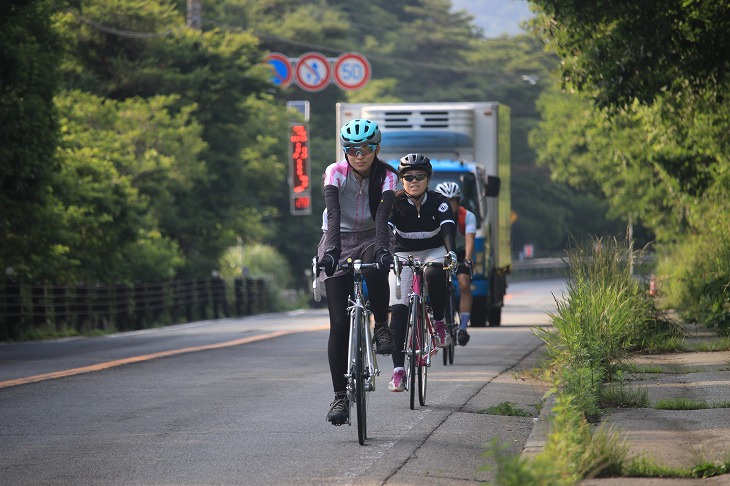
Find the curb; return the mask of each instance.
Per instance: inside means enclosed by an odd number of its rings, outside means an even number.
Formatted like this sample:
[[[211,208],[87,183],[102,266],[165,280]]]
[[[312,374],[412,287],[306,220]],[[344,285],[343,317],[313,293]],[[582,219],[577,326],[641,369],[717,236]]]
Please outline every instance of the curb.
[[[521,456],[524,459],[532,458],[542,452],[548,436],[550,427],[550,419],[552,414],[552,410],[555,404],[555,394],[553,393],[547,397],[538,417],[534,419],[535,424],[524,446]]]

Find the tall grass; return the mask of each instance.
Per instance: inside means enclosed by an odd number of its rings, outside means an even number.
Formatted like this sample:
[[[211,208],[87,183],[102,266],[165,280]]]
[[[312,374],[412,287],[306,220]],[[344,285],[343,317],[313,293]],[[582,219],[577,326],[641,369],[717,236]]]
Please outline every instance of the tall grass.
[[[640,347],[645,340],[645,330],[656,322],[658,312],[647,292],[632,274],[633,262],[640,258],[640,253],[632,250],[630,244],[623,244],[615,239],[594,239],[574,246],[566,250],[567,276],[566,282],[567,294],[561,299],[556,298],[556,312],[549,314],[554,327],[535,329],[536,334],[546,343],[547,351],[553,363],[560,368],[569,367],[577,370],[587,368],[601,379],[610,378],[623,362],[631,350]]]
[[[647,390],[629,390],[624,373],[630,353],[635,350],[654,348],[661,342],[671,341],[677,343],[683,335],[681,325],[668,319],[657,307],[645,284],[641,284],[633,275],[633,263],[641,258],[641,252],[634,251],[630,241],[621,242],[616,239],[593,239],[570,247],[566,252],[567,274],[565,295],[556,299],[556,311],[550,314],[552,327],[534,329],[534,333],[545,342],[548,358],[544,366],[551,371],[556,397],[550,420],[550,432],[542,452],[530,460],[500,456],[494,450],[490,453],[499,466],[495,480],[498,485],[553,485],[574,484],[581,479],[613,474],[621,474],[627,449],[617,435],[602,427],[594,430],[589,421],[599,418],[601,404],[648,405]]]

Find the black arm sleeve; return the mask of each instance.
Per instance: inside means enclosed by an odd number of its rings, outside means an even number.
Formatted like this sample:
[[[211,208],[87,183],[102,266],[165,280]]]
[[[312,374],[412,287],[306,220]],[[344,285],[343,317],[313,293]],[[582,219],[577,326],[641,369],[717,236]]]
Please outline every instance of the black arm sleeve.
[[[325,202],[327,210],[327,230],[324,248],[325,250],[333,248],[341,252],[340,224],[341,216],[341,211],[339,199],[339,191],[337,187],[330,185],[325,185],[324,190]]]
[[[443,237],[444,241],[444,245],[447,251],[455,251],[455,234],[456,226],[453,222],[449,222],[441,225],[441,233]]]
[[[378,206],[375,223],[376,225],[376,240],[375,249],[377,250],[383,248],[390,249],[390,235],[391,229],[388,222],[395,198],[394,191],[389,190],[382,193],[381,201]]]

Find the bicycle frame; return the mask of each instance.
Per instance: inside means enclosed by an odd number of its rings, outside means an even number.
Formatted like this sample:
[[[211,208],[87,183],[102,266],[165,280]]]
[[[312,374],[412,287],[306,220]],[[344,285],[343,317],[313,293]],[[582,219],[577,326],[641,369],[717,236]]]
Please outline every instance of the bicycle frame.
[[[427,386],[427,371],[431,364],[431,357],[434,346],[432,338],[433,330],[431,323],[429,309],[424,293],[425,289],[424,273],[426,266],[443,267],[441,262],[424,262],[410,255],[405,261],[398,258],[398,266],[408,266],[413,270],[413,274],[409,296],[407,331],[404,346],[404,353],[410,361],[406,370],[406,387],[410,392],[410,408],[415,409],[415,393],[416,375],[418,379],[419,399],[420,406],[424,406]],[[399,286],[401,279],[396,279]]]

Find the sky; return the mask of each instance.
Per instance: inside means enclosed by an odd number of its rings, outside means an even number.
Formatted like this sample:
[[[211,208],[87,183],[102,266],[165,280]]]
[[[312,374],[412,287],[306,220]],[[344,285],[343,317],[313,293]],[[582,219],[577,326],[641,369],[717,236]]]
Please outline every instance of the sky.
[[[453,11],[466,10],[475,16],[475,24],[483,29],[485,37],[492,38],[507,34],[511,36],[525,33],[519,26],[520,22],[531,18],[533,15],[529,8],[528,2],[524,0],[452,0]]]

